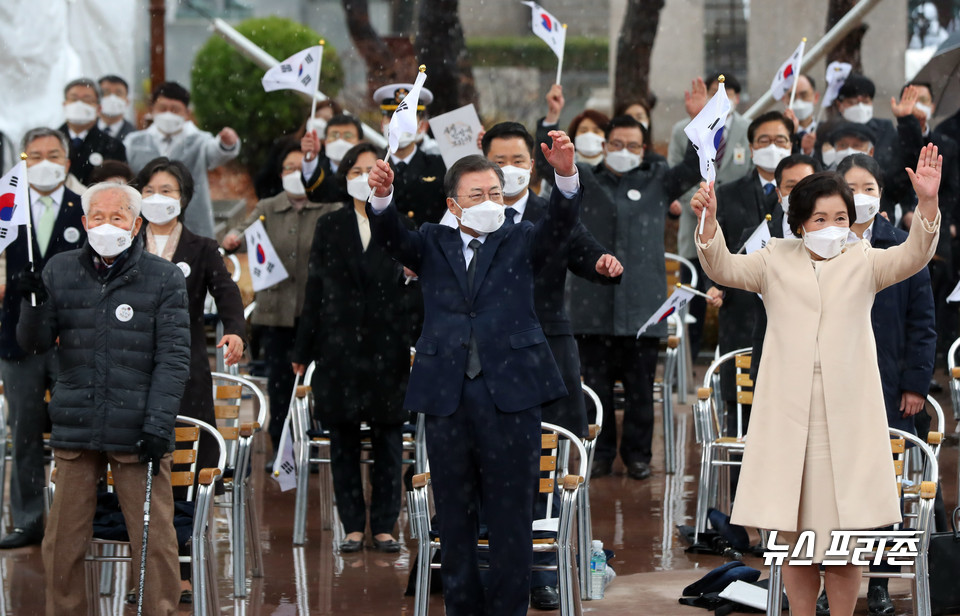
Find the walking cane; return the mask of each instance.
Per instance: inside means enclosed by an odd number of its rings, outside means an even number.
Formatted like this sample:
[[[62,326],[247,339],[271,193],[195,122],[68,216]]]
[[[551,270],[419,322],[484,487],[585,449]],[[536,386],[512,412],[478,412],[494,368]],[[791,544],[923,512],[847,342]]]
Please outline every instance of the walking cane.
[[[150,517],[154,460],[150,459],[147,464],[147,473],[144,505],[143,510],[143,528],[140,561],[140,572],[138,589],[137,610],[137,616],[142,616],[145,578],[146,572],[146,558],[148,538],[148,532]]]

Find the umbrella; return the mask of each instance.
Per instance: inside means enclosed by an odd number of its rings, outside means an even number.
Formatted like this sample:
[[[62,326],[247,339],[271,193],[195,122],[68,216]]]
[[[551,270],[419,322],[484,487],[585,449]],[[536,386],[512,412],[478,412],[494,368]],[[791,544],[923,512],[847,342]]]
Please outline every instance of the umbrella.
[[[916,82],[930,83],[934,100],[937,104],[935,116],[942,118],[950,116],[960,108],[960,32],[954,32],[939,46],[933,56],[911,81]]]

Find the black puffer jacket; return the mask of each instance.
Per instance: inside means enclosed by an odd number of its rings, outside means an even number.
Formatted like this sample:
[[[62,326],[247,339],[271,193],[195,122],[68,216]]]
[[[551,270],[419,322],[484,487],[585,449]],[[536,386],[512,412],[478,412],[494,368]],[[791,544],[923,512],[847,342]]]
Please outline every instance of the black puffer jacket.
[[[43,270],[43,280],[50,297],[35,309],[24,299],[17,331],[18,343],[28,352],[42,352],[51,347],[59,337],[59,374],[49,407],[53,427],[51,443],[55,448],[129,452],[137,451],[142,432],[168,438],[173,449],[175,419],[189,372],[190,352],[189,320],[184,276],[176,265],[144,252],[140,238],[103,277],[98,275],[90,246],[56,255]]]

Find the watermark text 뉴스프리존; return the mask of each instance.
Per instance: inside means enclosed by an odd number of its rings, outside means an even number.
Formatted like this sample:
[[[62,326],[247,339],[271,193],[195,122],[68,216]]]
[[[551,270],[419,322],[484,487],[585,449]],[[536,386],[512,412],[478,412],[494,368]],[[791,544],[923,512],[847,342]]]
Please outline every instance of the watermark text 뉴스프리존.
[[[822,564],[826,566],[852,564],[861,566],[874,565],[885,563],[892,566],[912,566],[918,554],[921,531],[913,530],[833,530],[831,534],[830,546],[825,552]],[[800,531],[795,546],[777,543],[778,530],[769,531],[769,538],[764,555],[764,565],[813,565],[813,557],[815,533],[811,530]]]

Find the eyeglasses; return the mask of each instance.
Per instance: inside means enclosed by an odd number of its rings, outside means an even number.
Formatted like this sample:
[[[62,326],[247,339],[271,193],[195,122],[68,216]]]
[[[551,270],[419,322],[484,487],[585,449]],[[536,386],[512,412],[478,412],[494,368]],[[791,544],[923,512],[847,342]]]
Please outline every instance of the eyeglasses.
[[[326,140],[334,140],[341,139],[347,141],[351,141],[357,139],[357,132],[350,130],[346,131],[332,130],[328,130],[326,133]]]
[[[158,192],[151,187],[145,187],[142,192],[143,196],[150,196],[155,194],[159,194],[163,196],[169,197],[173,197],[178,198],[181,192],[180,190],[164,186]]]
[[[284,165],[282,166],[282,170],[285,174],[286,173],[302,169],[300,165],[294,165],[290,164],[292,165]]]
[[[495,202],[502,203],[502,192],[498,190],[494,190],[486,192],[473,191],[465,195],[455,195],[462,200],[469,205],[476,205],[488,199]]]
[[[772,144],[776,145],[778,147],[786,148],[791,145],[790,138],[786,136],[780,135],[773,137],[767,135],[763,135],[756,138],[754,144],[760,147],[766,147]]]
[[[632,153],[637,154],[641,154],[643,151],[643,144],[636,142],[625,143],[619,140],[612,140],[607,143],[607,147],[608,151],[619,151],[625,148]]]

